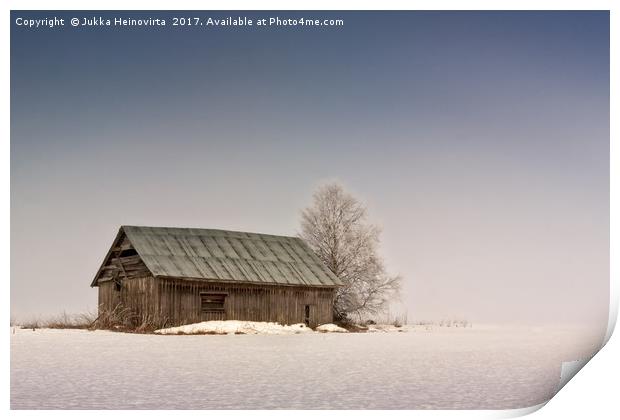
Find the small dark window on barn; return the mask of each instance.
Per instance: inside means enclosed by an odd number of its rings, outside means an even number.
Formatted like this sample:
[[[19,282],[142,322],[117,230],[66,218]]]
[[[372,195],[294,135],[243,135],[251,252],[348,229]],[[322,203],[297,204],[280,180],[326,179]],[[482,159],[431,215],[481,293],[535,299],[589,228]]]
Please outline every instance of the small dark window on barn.
[[[137,251],[135,249],[131,248],[130,249],[126,249],[120,252],[120,257],[125,257],[137,255]]]
[[[224,306],[226,295],[225,293],[200,293],[201,305],[201,312],[206,313],[210,313],[215,312],[220,313],[224,312]]]
[[[121,290],[121,281],[119,280],[115,280],[114,283],[114,290],[118,292],[122,291]]]

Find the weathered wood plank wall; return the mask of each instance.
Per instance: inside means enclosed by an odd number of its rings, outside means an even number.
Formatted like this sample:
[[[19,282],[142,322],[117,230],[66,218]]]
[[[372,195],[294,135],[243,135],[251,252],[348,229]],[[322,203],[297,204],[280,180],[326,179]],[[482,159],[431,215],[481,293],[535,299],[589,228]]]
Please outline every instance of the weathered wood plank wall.
[[[115,285],[115,281],[107,281],[99,284],[99,311],[113,311],[119,304],[124,308],[131,310],[133,316],[140,318],[148,316],[155,317],[157,308],[156,304],[158,300],[157,294],[158,290],[155,286],[155,279],[151,277],[141,277],[143,278],[117,279],[121,283],[120,291],[116,290]]]
[[[217,283],[179,279],[162,279],[150,277],[123,279],[120,292],[115,290],[113,281],[102,282],[99,286],[99,296],[100,310],[112,310],[118,303],[133,310],[137,316],[151,316],[155,322],[173,325],[211,320],[229,319],[257,321],[271,321],[286,324],[301,323],[306,321],[306,306],[309,306],[309,323],[311,327],[333,321],[332,307],[334,295],[334,288],[326,288],[291,286],[267,286],[231,283]],[[201,311],[201,293],[226,293],[223,313],[211,312],[205,313]]]

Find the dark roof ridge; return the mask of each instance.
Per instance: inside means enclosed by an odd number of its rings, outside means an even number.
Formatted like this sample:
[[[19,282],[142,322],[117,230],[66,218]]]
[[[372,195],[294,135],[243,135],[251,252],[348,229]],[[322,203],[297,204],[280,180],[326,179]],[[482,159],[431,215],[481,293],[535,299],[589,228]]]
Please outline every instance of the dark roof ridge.
[[[227,229],[213,228],[182,227],[168,226],[161,226],[139,225],[121,225],[120,228],[124,230],[127,228],[147,229],[151,229],[156,230],[156,229],[167,230],[178,230],[185,231],[192,233],[191,231],[200,231],[212,233],[213,232],[217,232],[225,234],[254,235],[264,237],[280,238],[295,239],[301,239],[297,236],[283,235],[278,235],[258,232],[240,231]]]

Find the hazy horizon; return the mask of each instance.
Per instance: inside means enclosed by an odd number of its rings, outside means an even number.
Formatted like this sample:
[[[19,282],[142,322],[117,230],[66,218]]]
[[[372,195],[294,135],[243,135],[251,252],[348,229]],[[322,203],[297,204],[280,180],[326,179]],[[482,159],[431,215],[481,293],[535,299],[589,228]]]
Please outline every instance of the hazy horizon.
[[[345,19],[343,28],[270,29],[233,28],[211,30],[67,28],[36,30],[15,26],[15,17],[80,16],[84,13],[11,12],[11,314],[19,319],[96,309],[97,291],[88,287],[121,225],[199,227],[294,235],[299,232],[300,211],[311,203],[313,191],[323,183],[337,181],[368,206],[369,221],[382,227],[381,247],[389,272],[403,275],[409,320],[460,318],[479,323],[572,324],[607,325],[609,297],[609,12],[235,12],[231,15],[331,16]],[[135,15],[166,16],[164,12],[87,12],[91,15]],[[228,16],[227,11],[197,15]]]

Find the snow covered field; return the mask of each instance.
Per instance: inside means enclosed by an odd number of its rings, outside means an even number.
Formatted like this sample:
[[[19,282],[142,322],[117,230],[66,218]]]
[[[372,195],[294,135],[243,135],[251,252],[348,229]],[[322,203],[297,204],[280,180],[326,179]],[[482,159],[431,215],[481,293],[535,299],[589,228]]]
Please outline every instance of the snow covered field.
[[[596,350],[602,337],[601,332],[574,329],[488,328],[416,328],[403,332],[364,334],[225,335],[137,335],[102,331],[60,330],[11,330],[11,408],[16,409],[370,409],[476,408],[481,409],[520,408],[540,403],[552,397],[558,385],[561,362],[580,358]]]

